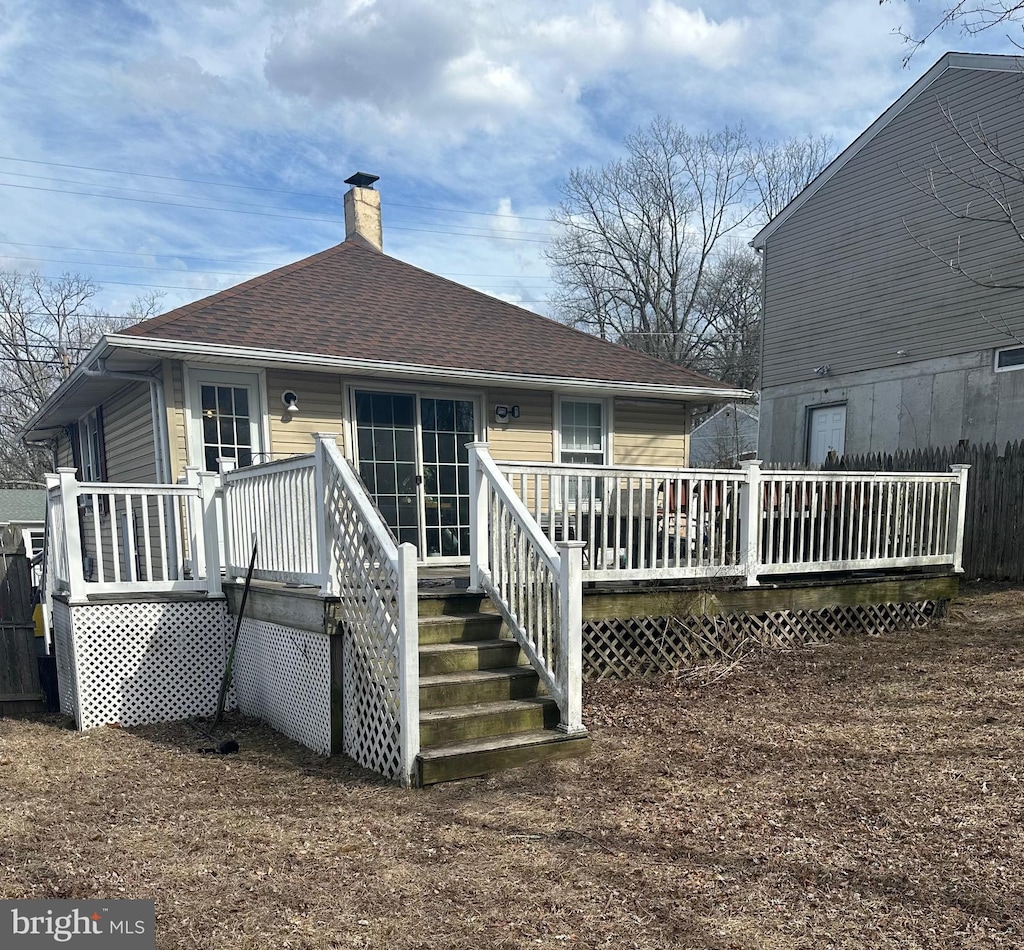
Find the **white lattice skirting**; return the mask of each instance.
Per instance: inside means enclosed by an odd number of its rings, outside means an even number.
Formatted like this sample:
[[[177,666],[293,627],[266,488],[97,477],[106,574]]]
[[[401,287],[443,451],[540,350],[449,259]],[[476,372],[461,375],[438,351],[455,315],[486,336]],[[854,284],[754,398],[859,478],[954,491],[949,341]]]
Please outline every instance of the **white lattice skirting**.
[[[235,659],[233,680],[240,710],[246,714],[263,720],[285,735],[322,754],[329,755],[331,751],[330,638],[325,635],[246,618],[242,623]]]
[[[179,720],[193,715],[204,716],[214,714],[227,653],[231,628],[224,600],[204,600],[78,605],[54,604],[54,621],[62,711],[74,716],[80,730],[108,723],[118,723],[125,726]]]

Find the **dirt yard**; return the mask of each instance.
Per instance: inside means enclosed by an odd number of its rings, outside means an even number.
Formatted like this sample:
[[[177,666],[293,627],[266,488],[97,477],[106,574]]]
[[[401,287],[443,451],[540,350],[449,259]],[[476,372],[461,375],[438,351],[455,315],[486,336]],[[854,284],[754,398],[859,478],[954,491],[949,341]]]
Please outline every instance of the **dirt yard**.
[[[652,683],[602,684],[588,690],[587,716],[596,744],[591,758],[410,793],[387,785],[343,760],[325,761],[252,722],[231,722],[242,752],[226,757],[197,755],[202,739],[185,726],[72,732],[63,720],[0,720],[0,897],[144,897],[157,901],[157,947],[246,950],[250,948],[793,948],[1012,948],[1024,946],[1024,590],[971,588],[940,626],[909,634],[840,642]]]

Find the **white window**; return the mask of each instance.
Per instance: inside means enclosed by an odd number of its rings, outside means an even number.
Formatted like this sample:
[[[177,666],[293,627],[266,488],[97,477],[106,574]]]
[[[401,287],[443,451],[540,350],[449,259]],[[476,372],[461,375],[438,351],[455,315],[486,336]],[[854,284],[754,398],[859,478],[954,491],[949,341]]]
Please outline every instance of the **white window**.
[[[606,461],[606,436],[604,403],[594,401],[579,401],[563,399],[560,404],[561,408],[560,431],[560,462],[564,464],[604,465]]]
[[[994,368],[996,372],[1003,372],[1024,369],[1024,346],[1016,346],[997,349],[995,353],[995,361]]]
[[[98,412],[94,410],[81,418],[78,425],[79,450],[81,481],[88,482],[102,481],[102,438]]]

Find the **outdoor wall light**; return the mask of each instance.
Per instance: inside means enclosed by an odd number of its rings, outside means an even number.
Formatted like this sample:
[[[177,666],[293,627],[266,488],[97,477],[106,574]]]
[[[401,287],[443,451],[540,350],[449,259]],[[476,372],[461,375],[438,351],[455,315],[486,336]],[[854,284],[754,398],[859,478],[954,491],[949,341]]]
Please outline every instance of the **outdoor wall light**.
[[[496,422],[501,423],[507,422],[511,419],[518,419],[520,416],[520,407],[517,405],[512,406],[502,405],[495,405],[495,418]]]
[[[297,395],[294,391],[288,390],[282,393],[281,398],[282,402],[285,406],[288,413],[298,413]]]
[[[826,376],[830,374],[831,370],[831,365],[826,363],[813,369],[813,373],[818,376]]]

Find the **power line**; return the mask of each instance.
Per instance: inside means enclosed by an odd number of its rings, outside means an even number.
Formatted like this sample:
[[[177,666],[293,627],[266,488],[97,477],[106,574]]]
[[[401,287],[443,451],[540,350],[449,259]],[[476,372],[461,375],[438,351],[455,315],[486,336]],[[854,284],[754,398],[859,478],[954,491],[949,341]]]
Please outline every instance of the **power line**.
[[[214,181],[102,168],[5,156],[0,156],[0,160],[79,170],[91,171],[109,174],[124,175],[185,183],[250,190],[278,194],[335,201],[339,200],[338,196],[313,193],[308,193],[221,181]],[[389,202],[389,205],[417,210],[427,210],[445,213],[453,213],[536,221],[548,223],[550,219],[544,218],[494,212],[486,212]]]
[[[274,212],[225,208],[120,195],[108,195],[64,189],[56,189],[3,182],[1,187],[104,199],[127,201],[188,209],[212,211],[223,213],[243,214],[286,219],[313,221],[325,224],[337,224],[336,218]],[[548,239],[517,237],[493,233],[481,233],[484,229],[465,230],[461,231],[417,228],[389,224],[389,230],[442,234],[452,236],[504,240],[529,243],[547,243]]]

